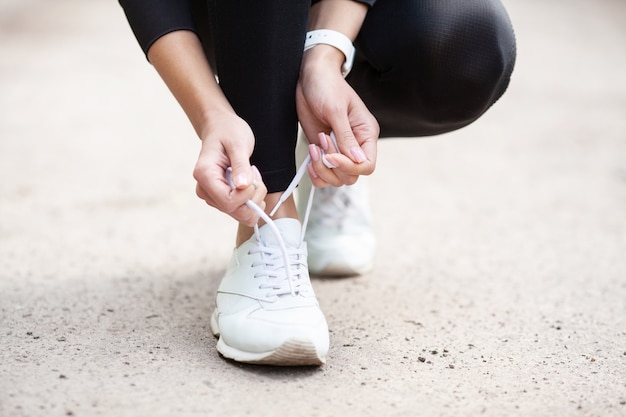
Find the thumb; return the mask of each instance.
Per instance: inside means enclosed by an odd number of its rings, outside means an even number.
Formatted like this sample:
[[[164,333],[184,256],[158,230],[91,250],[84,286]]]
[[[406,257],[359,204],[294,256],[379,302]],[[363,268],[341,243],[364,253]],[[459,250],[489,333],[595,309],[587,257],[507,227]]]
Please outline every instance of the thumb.
[[[254,173],[248,158],[244,155],[230,155],[230,160],[232,171],[232,177],[234,185],[238,189],[244,189],[251,185],[254,178]]]
[[[331,139],[334,134],[340,152],[344,155],[348,156],[355,163],[359,164],[367,160],[367,158],[360,146],[354,134],[350,125],[346,124],[345,126],[338,124],[331,134]]]

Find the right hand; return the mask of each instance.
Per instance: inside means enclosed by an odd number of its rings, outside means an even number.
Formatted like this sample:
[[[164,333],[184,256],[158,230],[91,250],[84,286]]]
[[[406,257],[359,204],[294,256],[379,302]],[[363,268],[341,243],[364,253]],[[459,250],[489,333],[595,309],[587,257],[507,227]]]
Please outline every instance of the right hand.
[[[334,47],[323,45],[319,45],[304,53],[300,76],[296,91],[296,102],[299,119],[305,134],[312,145],[309,149],[312,161],[308,169],[312,182],[316,187],[350,185],[355,183],[360,175],[369,175],[375,170],[377,151],[377,142],[380,130],[378,123],[356,92],[346,81],[341,73],[341,66],[344,58],[343,54]],[[332,154],[326,158],[336,167],[331,170],[321,162],[321,150]],[[328,135],[331,131],[335,133],[338,149],[331,145]]]
[[[209,205],[229,215],[239,222],[251,227],[257,223],[259,216],[245,204],[250,199],[264,210],[267,190],[256,167],[251,166],[249,160],[253,150],[255,141],[252,131],[245,121],[233,113],[226,113],[212,118],[201,136],[202,145],[198,159],[193,172],[193,176],[197,182],[196,191],[197,195]],[[235,189],[231,187],[226,179],[225,172],[228,167],[232,167],[232,173]]]

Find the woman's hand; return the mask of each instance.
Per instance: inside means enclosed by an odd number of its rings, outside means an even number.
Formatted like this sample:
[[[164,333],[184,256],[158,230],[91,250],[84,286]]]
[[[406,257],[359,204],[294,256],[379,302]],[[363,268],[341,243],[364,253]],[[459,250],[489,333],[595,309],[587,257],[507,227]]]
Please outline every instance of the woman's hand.
[[[222,115],[211,118],[212,122],[206,125],[207,133],[203,136],[202,147],[193,174],[197,183],[196,194],[208,204],[229,215],[247,226],[252,226],[258,222],[258,215],[246,205],[247,200],[251,200],[264,209],[267,190],[256,167],[250,165],[249,161],[254,145],[254,137],[248,124],[243,120],[233,113],[228,112]],[[227,180],[225,174],[227,167],[232,167],[232,178],[235,188],[233,189]]]
[[[196,194],[210,205],[226,213],[247,226],[252,226],[258,221],[258,216],[244,204],[250,199],[263,208],[265,204],[263,200],[267,192],[259,173],[249,162],[255,142],[253,134],[248,124],[236,115],[223,93],[205,56],[199,39],[193,32],[181,30],[168,33],[157,40],[147,53],[149,59],[183,108],[203,143],[193,174],[197,182]],[[225,176],[227,167],[232,167],[235,190],[231,188]]]
[[[332,46],[318,45],[305,52],[301,73],[296,92],[296,100],[299,119],[305,134],[311,143],[309,150],[312,160],[309,170],[313,184],[319,187],[329,185],[338,186],[355,183],[360,175],[369,175],[375,170],[379,124],[356,93],[344,79],[341,73],[341,65],[344,59],[343,54]],[[339,149],[336,149],[329,136],[330,132],[334,132]],[[322,149],[326,155],[326,160],[335,168],[330,168],[322,161]]]

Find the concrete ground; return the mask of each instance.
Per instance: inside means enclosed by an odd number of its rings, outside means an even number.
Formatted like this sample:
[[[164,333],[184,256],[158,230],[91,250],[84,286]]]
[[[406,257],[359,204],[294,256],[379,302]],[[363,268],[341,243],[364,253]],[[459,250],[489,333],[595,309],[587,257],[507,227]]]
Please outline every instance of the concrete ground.
[[[216,288],[233,244],[234,223],[196,199],[191,174],[199,144],[184,115],[140,53],[117,2],[101,0],[3,0],[0,7],[0,416],[287,416],[626,416],[626,3],[620,0],[506,0],[519,40],[518,64],[509,92],[482,120],[459,132],[423,140],[389,140],[380,144],[380,164],[371,181],[380,247],[375,272],[359,278],[313,282],[331,329],[331,351],[326,365],[318,368],[276,368],[242,365],[219,358],[208,325]]]

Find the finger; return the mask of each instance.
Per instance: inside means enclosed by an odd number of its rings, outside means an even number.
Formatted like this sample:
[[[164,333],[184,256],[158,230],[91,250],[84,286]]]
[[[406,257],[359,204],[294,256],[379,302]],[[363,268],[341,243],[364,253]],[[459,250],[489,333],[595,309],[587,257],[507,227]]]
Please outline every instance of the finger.
[[[340,152],[338,145],[337,147],[337,142],[333,132],[329,136],[322,132],[321,131],[318,135],[320,146],[326,153],[336,153]]]
[[[311,162],[307,168],[313,184],[318,187],[326,186],[330,184],[338,184],[338,180],[330,168],[325,164],[328,164],[328,160],[324,161],[322,158],[322,149],[316,145],[312,144],[309,147],[309,153],[311,158]]]
[[[249,227],[252,227],[257,224],[259,220],[259,216],[256,211],[246,205],[240,206],[237,210],[230,214],[236,221],[245,225]],[[264,205],[260,208],[264,209]]]
[[[252,186],[254,190],[254,193],[251,199],[258,206],[263,209],[265,208],[265,202],[264,200],[267,194],[267,186],[263,183],[261,175],[256,166],[252,166],[253,173],[254,177],[252,182]]]
[[[232,217],[239,222],[247,225],[248,226],[252,226],[258,222],[259,216],[257,212],[246,204],[250,201],[253,201],[263,209],[265,208],[264,197],[265,192],[264,189],[257,188],[258,192],[254,194],[249,198],[244,198],[244,202],[241,204],[235,203],[226,205],[218,208],[218,209]],[[233,190],[233,193],[240,193],[240,190]],[[251,185],[249,189],[256,190]]]
[[[262,180],[261,174],[255,166],[251,166],[253,178],[249,186],[244,190],[236,188],[231,191],[231,195],[240,194],[247,196],[245,202],[229,214],[241,223],[245,224],[248,226],[254,226],[259,220],[259,214],[254,208],[249,206],[250,202],[257,206],[264,211],[266,206],[265,199],[268,190]],[[251,196],[247,193],[253,192]]]
[[[348,124],[343,124],[333,127],[331,142],[336,142],[338,148],[338,152],[349,157],[353,162],[358,164],[367,161],[367,158],[355,136],[351,126]]]
[[[239,220],[242,215],[239,209],[245,205],[248,200],[254,199],[257,192],[266,193],[266,189],[262,182],[256,180],[251,182],[245,189],[231,188],[225,176],[217,178],[208,177],[198,180],[196,188],[196,194],[208,204],[234,217]],[[242,216],[248,217],[246,214]]]
[[[241,190],[251,186],[254,176],[252,169],[250,165],[247,161],[236,162],[232,162],[232,168],[233,182],[236,188]]]
[[[371,140],[367,140],[361,144],[361,148],[366,155],[367,159],[366,167],[374,169],[376,165],[377,157],[377,137]]]
[[[317,173],[315,171],[313,166],[310,162],[307,166],[307,168],[312,185],[318,188],[322,188],[331,185],[319,177]]]
[[[370,166],[375,167],[377,158],[377,147],[379,135],[379,129],[376,123],[371,129],[367,129],[359,130],[356,133],[359,139],[360,146],[366,156],[367,160],[370,164]]]
[[[200,185],[198,182],[196,185],[196,194],[199,198],[203,200],[209,205],[213,207],[217,207],[215,202],[209,195]]]
[[[327,154],[322,157],[322,164],[328,168],[330,168],[333,173],[340,178],[347,177],[365,175],[370,175],[374,170],[376,163],[368,161],[358,164],[354,163],[351,159],[344,155],[339,153],[334,153],[332,154]],[[316,169],[319,175],[323,176],[323,173],[319,170],[317,170],[317,164]]]
[[[232,178],[234,184],[237,189],[243,189],[248,187],[252,184],[255,174],[249,161],[250,155],[238,149],[233,149],[227,148],[226,153],[230,161],[230,166],[232,169]]]
[[[354,182],[356,180],[348,177],[342,173],[336,172],[334,167],[339,166],[333,158],[335,156],[340,156],[347,160],[348,158],[337,153],[322,155],[322,149],[314,145],[310,145],[309,149],[311,157],[311,162],[310,166],[313,171],[315,178],[312,177],[312,181],[316,186],[329,185],[337,186],[338,187],[345,184]]]
[[[335,154],[327,155],[326,160],[334,167],[319,175],[322,177],[334,185],[337,186],[333,179],[335,178],[343,185],[351,185],[355,183],[360,175],[366,175],[360,169],[354,170],[355,164],[348,158],[343,155],[337,153]],[[356,168],[361,168],[358,164]],[[328,178],[332,178],[333,180],[328,180]]]
[[[340,147],[333,132],[328,135],[321,133],[317,136],[322,150],[321,155],[321,160],[327,168],[332,169],[337,178],[344,184],[350,184],[354,183],[359,175],[368,175],[372,173],[375,167],[376,153],[376,140],[367,139],[363,144],[367,146],[363,148],[359,146],[351,151],[351,155],[343,155],[339,150]],[[316,168],[319,175],[325,178],[329,182],[334,183],[331,179],[331,175],[328,171],[325,175],[322,169]],[[362,162],[354,162],[355,158]],[[331,157],[331,152],[334,152]],[[363,150],[366,149],[367,153]]]

